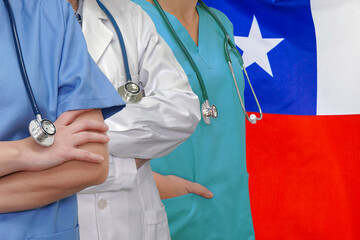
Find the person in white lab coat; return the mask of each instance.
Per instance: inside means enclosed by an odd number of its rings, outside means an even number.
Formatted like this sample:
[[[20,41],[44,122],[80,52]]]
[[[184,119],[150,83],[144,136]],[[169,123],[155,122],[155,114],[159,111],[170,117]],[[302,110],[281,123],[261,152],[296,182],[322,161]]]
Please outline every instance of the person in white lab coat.
[[[149,162],[141,159],[150,159],[165,156],[187,139],[194,131],[200,119],[199,104],[198,98],[192,91],[184,71],[178,63],[170,49],[158,34],[150,17],[137,5],[127,0],[101,0],[114,17],[121,30],[125,42],[132,79],[142,88],[144,96],[139,103],[129,103],[124,111],[105,121],[109,126],[108,134],[111,139],[109,143],[109,175],[107,180],[104,184],[89,188],[78,194],[79,212],[80,238],[85,240],[100,239],[104,240],[121,239],[131,240],[150,239],[162,240],[170,238],[166,214],[158,193]],[[96,0],[70,1],[80,20],[90,54],[103,72],[117,89],[125,83],[125,72],[122,53],[117,35],[113,26],[107,16],[100,8]]]

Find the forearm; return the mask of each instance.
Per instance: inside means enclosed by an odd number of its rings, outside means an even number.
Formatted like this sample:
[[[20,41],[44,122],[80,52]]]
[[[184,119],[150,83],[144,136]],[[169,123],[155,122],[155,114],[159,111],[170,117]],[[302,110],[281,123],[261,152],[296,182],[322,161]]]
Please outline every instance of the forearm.
[[[41,207],[74,194],[89,186],[99,184],[105,180],[106,176],[105,172],[108,165],[106,160],[102,165],[100,170],[98,164],[87,163],[75,161],[71,161],[57,167],[47,170],[39,172],[18,172],[2,178],[0,181],[0,193],[2,197],[0,199],[0,213],[26,210]]]
[[[33,147],[42,148],[33,142],[35,141],[30,137],[15,141],[8,141],[0,143],[0,159],[1,163],[0,172],[0,177],[13,173],[20,171],[24,171],[28,169],[29,165],[31,165],[36,155]]]
[[[14,142],[1,142],[0,145],[0,177],[14,172],[21,171],[22,169],[22,162],[20,158],[20,153],[19,149]],[[15,141],[18,142],[20,141]]]
[[[24,210],[40,207],[69,196],[89,186],[102,183],[106,179],[108,171],[108,152],[105,144],[93,143],[89,143],[78,147],[103,156],[105,160],[101,163],[91,163],[76,161],[71,161],[47,170],[35,172],[19,172],[0,178],[0,208],[0,212],[8,212]],[[76,121],[83,119],[90,119],[98,121],[103,121],[100,111],[96,111],[88,112],[77,118]]]

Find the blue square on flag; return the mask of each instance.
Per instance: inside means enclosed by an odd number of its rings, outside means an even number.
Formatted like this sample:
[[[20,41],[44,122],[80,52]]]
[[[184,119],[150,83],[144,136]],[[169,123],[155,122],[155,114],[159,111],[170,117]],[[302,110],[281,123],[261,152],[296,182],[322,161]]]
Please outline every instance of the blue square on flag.
[[[265,113],[274,113],[296,115],[316,115],[317,105],[317,76],[316,35],[311,13],[310,1],[300,0],[295,1],[281,0],[240,0],[236,1],[228,0],[218,1],[210,0],[206,2],[211,6],[225,13],[233,23],[234,27],[235,42],[242,54],[249,76],[262,108]],[[248,111],[257,112],[257,107],[251,92],[247,84],[245,93],[246,107]]]

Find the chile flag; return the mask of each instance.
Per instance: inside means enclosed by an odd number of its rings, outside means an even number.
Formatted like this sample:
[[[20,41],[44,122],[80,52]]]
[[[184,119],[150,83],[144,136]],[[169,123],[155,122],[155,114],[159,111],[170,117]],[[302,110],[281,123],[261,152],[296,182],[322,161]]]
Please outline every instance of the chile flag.
[[[247,124],[247,163],[250,176],[249,180],[251,205],[256,236],[257,240],[338,239],[355,240],[360,239],[360,181],[358,175],[360,168],[360,66],[360,0],[206,0],[207,4],[225,13],[234,25],[235,41],[243,56],[245,65],[264,112],[264,119],[255,125]],[[257,107],[248,86],[245,92],[246,107],[248,111],[257,112]]]

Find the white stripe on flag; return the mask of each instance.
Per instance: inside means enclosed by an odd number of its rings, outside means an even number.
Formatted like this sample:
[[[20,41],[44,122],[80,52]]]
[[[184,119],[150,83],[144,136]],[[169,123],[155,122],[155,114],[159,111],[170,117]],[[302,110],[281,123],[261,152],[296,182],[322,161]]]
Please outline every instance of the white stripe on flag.
[[[323,115],[356,114],[360,113],[360,0],[311,0],[311,6],[317,39],[318,73],[317,115]]]

